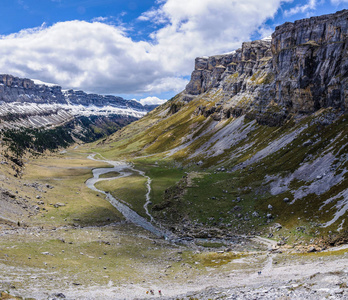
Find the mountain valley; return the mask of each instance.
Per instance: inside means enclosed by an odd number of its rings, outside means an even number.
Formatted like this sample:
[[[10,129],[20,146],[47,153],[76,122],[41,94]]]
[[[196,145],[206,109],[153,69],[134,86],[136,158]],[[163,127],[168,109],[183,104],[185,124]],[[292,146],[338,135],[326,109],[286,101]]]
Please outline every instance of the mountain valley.
[[[270,38],[244,43],[240,49],[223,55],[197,58],[190,82],[182,92],[158,107],[142,107],[139,103],[108,96],[89,95],[82,92],[63,91],[57,86],[37,85],[33,81],[5,75],[0,77],[1,127],[7,130],[31,124],[34,130],[50,130],[59,127],[75,135],[69,146],[53,151],[28,151],[23,154],[19,173],[16,161],[9,159],[9,147],[3,139],[0,169],[1,184],[0,211],[0,253],[2,297],[24,297],[28,299],[144,299],[161,297],[165,299],[343,299],[348,296],[347,280],[348,276],[348,123],[348,9],[332,14],[279,25]],[[128,206],[128,214],[120,211],[120,204]],[[31,134],[34,145],[39,135]],[[88,184],[91,178],[98,178],[92,185]],[[155,230],[146,230],[148,222]]]

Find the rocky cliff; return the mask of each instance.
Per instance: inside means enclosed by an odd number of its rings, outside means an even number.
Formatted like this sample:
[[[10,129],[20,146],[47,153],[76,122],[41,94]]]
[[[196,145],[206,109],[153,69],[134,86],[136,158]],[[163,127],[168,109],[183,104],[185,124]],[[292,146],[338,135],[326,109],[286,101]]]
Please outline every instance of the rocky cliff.
[[[345,112],[348,108],[348,9],[333,14],[296,21],[278,26],[270,39],[243,43],[242,48],[228,54],[209,57],[197,58],[191,80],[184,91],[185,95],[184,100],[189,101],[195,97],[213,89],[218,92],[221,100],[218,104],[223,104],[219,109],[221,117],[228,117],[241,111],[249,112],[249,116],[265,122],[262,114],[272,111],[273,120],[268,118],[270,125],[276,124],[294,114],[310,114],[322,108],[332,107],[338,111]]]
[[[128,108],[141,111],[146,111],[146,108],[136,101],[132,100],[126,100],[120,97],[109,95],[88,94],[82,91],[77,91],[71,90],[63,91],[61,87],[57,85],[37,84],[32,80],[28,79],[15,77],[11,75],[4,74],[0,76],[0,101],[8,103],[14,102],[44,104],[64,104],[81,105],[85,106],[92,105],[100,107],[109,105],[121,108]]]
[[[90,131],[89,125],[95,127],[102,126],[99,131],[110,133],[109,128],[113,132],[121,126],[137,119],[145,115],[148,111],[152,110],[155,106],[143,106],[139,102],[132,100],[126,100],[120,97],[109,95],[88,94],[82,91],[64,90],[58,85],[48,84],[28,79],[15,77],[11,75],[0,75],[0,128],[26,127],[37,128],[44,128],[75,124],[75,131],[79,131],[84,134]],[[89,142],[91,137],[101,137],[99,133],[95,135],[89,134]],[[98,118],[99,122],[95,123]]]

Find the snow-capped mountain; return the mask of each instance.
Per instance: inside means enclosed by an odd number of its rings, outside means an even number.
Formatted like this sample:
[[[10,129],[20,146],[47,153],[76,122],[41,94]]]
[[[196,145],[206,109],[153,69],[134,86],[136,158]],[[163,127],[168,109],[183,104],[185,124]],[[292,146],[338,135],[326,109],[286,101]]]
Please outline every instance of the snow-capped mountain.
[[[109,95],[88,94],[82,91],[64,90],[58,85],[41,82],[42,81],[15,77],[11,75],[0,75],[0,128],[13,127],[43,127],[58,126],[70,121],[77,117],[103,116],[104,118],[113,115],[128,117],[139,118],[143,116],[154,107],[144,106],[139,102],[132,100],[126,100],[120,97]]]

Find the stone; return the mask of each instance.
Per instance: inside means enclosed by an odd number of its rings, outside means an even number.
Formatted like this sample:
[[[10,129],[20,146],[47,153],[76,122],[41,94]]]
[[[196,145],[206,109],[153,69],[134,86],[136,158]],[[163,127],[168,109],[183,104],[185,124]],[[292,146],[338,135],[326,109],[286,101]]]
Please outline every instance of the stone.
[[[55,293],[50,296],[50,297],[64,299],[67,297],[62,293]]]
[[[275,223],[277,224],[274,224],[273,228],[278,231],[281,229],[282,229],[282,225],[278,224],[280,223]]]
[[[268,209],[272,210],[273,208],[273,206],[269,204],[268,207]]]
[[[240,211],[243,209],[239,206],[237,205],[235,206],[234,206],[233,210],[236,211]]]

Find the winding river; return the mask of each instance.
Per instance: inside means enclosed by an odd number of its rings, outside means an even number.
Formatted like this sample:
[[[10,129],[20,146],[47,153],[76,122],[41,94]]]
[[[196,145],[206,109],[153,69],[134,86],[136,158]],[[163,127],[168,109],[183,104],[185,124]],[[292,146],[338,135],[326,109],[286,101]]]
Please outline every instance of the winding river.
[[[97,192],[104,194],[107,198],[110,203],[120,212],[121,212],[126,219],[127,220],[149,231],[158,237],[162,237],[171,240],[175,238],[171,232],[165,230],[154,224],[154,220],[152,216],[148,210],[148,205],[150,202],[151,185],[151,181],[150,177],[146,176],[144,172],[136,169],[128,163],[120,161],[103,160],[95,158],[96,154],[88,156],[89,159],[96,161],[108,163],[113,166],[110,168],[97,168],[92,170],[93,177],[86,181],[86,186],[91,189]],[[114,197],[110,193],[103,191],[99,189],[95,186],[97,182],[108,180],[113,180],[129,176],[133,174],[131,171],[136,172],[147,179],[147,192],[145,196],[146,201],[144,207],[146,213],[150,219],[150,222],[146,219],[135,212],[131,208]],[[115,172],[119,173],[119,175],[106,178],[100,178],[101,175],[105,174]]]

